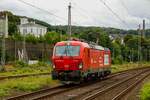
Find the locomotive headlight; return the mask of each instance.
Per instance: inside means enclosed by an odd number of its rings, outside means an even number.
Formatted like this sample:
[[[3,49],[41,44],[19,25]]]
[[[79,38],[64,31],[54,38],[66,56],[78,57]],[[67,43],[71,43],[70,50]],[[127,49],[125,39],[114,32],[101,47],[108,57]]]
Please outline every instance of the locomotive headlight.
[[[83,68],[83,64],[81,62],[79,65],[79,69]]]
[[[55,68],[55,65],[53,63],[53,68]]]

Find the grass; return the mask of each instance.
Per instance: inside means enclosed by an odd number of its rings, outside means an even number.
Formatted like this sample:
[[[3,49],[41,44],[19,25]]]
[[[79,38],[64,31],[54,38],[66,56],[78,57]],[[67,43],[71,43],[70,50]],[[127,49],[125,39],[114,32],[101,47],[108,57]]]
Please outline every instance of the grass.
[[[7,79],[3,81],[1,81],[0,86],[0,97],[8,96],[13,90],[14,93],[14,91],[29,92],[35,91],[38,90],[43,87],[47,87],[55,85],[57,82],[52,80],[50,76],[39,76],[37,77],[30,77],[15,79]]]
[[[143,67],[150,66],[150,63],[148,62],[142,62],[142,65],[138,63],[127,63],[119,65],[112,65],[112,71],[113,73],[116,72],[130,69]]]
[[[11,94],[22,93],[26,92],[30,92],[38,90],[44,87],[45,87],[49,86],[47,87],[53,86],[58,84],[57,82],[52,80],[50,75],[46,75],[42,76],[34,76],[22,78],[10,79],[1,80],[0,83],[0,100],[3,97],[7,96]],[[30,65],[26,65],[19,62],[20,63],[18,63],[14,65],[7,65],[6,67],[7,69],[11,69],[11,71],[0,72],[0,76],[9,76],[16,75],[31,74],[46,73],[50,73],[52,69],[51,66],[42,62],[36,64]]]
[[[28,74],[32,74],[45,73],[49,73],[51,71],[51,67],[47,67],[35,68],[29,67],[25,67],[23,68],[18,68],[12,71],[4,72],[0,72],[0,76],[6,76],[17,75]]]
[[[2,81],[0,81],[0,97],[9,96],[7,95],[13,94],[17,91],[22,92],[28,92],[35,91],[47,86],[53,86],[59,83],[57,82],[52,80],[51,77],[46,75],[47,76],[36,76],[23,78],[11,79],[6,79]],[[15,70],[10,72],[6,72],[0,73],[0,76],[19,75],[24,74],[42,73],[49,72],[51,71],[51,67],[49,66],[44,67],[46,66],[31,65],[33,66],[23,67],[16,67],[16,69]],[[129,64],[116,65],[112,65],[112,72],[114,72],[130,69],[138,67],[142,67],[137,65],[139,64],[135,63],[127,63]],[[150,63],[143,63],[142,66],[150,66]]]
[[[30,65],[23,67],[19,67],[17,64],[17,67],[12,65],[6,65],[6,69],[11,69],[11,71],[0,72],[0,76],[6,76],[17,75],[28,74],[32,74],[45,73],[49,73],[51,70],[52,69],[50,65],[46,64],[43,64],[40,63],[36,64]]]
[[[141,100],[150,100],[150,81],[145,84],[144,85],[141,90],[140,95]]]

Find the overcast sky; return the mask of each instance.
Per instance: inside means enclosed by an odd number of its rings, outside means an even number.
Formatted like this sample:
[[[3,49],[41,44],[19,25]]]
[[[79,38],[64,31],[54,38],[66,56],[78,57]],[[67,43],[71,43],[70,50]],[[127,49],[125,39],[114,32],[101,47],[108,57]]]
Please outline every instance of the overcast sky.
[[[146,28],[150,28],[150,0],[103,0],[107,6],[108,5],[119,17],[118,19],[101,1],[102,0],[23,0],[23,1],[38,7],[47,11],[49,12],[47,12],[43,11],[20,2],[20,0],[0,0],[0,10],[7,10],[12,12],[17,15],[27,16],[41,20],[53,25],[66,25],[67,23],[67,7],[70,1],[72,4],[72,21],[73,25],[88,26],[112,27],[116,28],[127,29],[137,29],[138,25],[138,24],[142,23],[142,20],[145,19],[146,21]],[[53,15],[50,14],[52,13]]]

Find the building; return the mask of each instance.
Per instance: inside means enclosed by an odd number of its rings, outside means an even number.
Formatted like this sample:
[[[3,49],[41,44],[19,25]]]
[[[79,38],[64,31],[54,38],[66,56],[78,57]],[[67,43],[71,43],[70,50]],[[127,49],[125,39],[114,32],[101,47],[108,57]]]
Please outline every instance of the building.
[[[121,44],[124,44],[124,38],[125,34],[109,34],[109,36],[110,40],[115,41],[118,37],[120,40]]]
[[[41,34],[42,36],[46,34],[47,30],[47,27],[37,24],[34,22],[29,22],[27,18],[21,18],[20,21],[20,25],[17,27],[19,27],[19,31],[22,35],[26,34],[25,35],[29,34],[33,34],[34,36],[39,37]]]

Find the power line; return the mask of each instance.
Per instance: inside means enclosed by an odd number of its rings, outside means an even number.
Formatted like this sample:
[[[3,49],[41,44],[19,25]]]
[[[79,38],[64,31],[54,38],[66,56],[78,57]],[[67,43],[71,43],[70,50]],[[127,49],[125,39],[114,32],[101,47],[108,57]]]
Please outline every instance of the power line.
[[[22,0],[17,0],[20,2],[24,4],[32,7],[38,9],[47,13],[50,15],[52,15],[56,17],[64,22],[67,22],[68,20],[62,17],[58,16],[53,13],[49,12],[49,11],[36,6],[32,4],[26,2]],[[78,23],[72,21],[73,24],[78,25],[80,24],[76,24]]]
[[[81,15],[86,18],[89,18],[89,16],[87,16],[79,11],[80,10],[75,9],[75,7],[72,7],[75,12]]]
[[[115,17],[116,15],[116,19],[117,18],[125,25],[129,27],[127,23],[123,20],[121,19],[119,15],[112,10],[103,0],[99,0],[100,2],[104,4],[106,8],[110,10],[114,15]]]
[[[72,1],[73,7],[72,5],[72,10],[73,10],[77,13],[81,15],[81,16],[86,18],[90,18],[95,22],[94,18],[95,19],[97,19],[93,16],[89,16],[92,14],[89,14],[89,12],[83,8],[78,5],[77,3],[72,0],[71,3]],[[68,2],[68,0],[65,1]]]
[[[80,14],[82,16],[86,18],[90,18],[95,22],[94,18],[95,19],[97,19],[93,16],[89,16],[92,14],[89,14],[89,12],[83,8],[82,8],[76,3],[72,1],[75,6],[72,7],[75,11],[76,10],[76,12]],[[75,9],[74,9],[74,8],[75,8]]]
[[[79,7],[80,11],[84,11],[83,12],[86,16],[86,11],[88,14],[87,10],[86,10],[82,8],[78,5],[76,4],[78,3],[73,2],[77,7],[78,9]],[[89,18],[89,15],[88,16]]]
[[[93,18],[92,16],[88,16],[91,14],[87,14],[89,13],[84,9],[80,7],[80,6],[75,3],[74,4],[78,7],[74,7],[77,9],[81,9],[79,10],[80,12],[79,13],[84,16],[88,18],[90,17]],[[81,13],[82,10],[83,13]]]
[[[45,12],[49,14],[50,15],[52,15],[62,20],[63,22],[65,20],[67,23],[67,19],[63,18],[52,13],[46,10],[36,6],[32,4],[26,2],[22,0],[17,0],[20,2],[27,5],[40,10]]]

